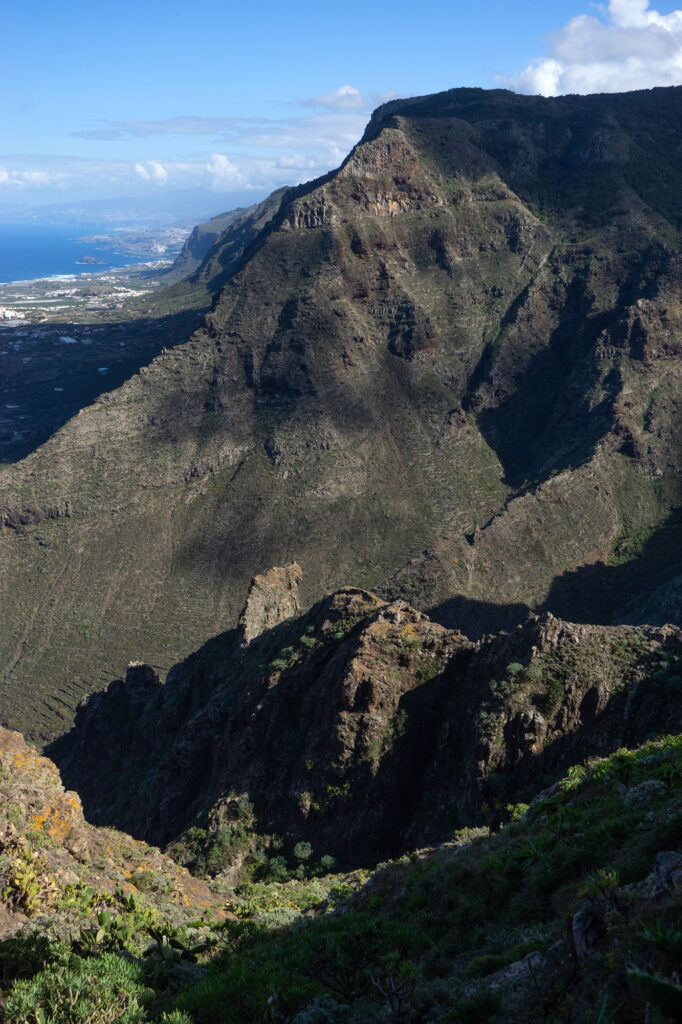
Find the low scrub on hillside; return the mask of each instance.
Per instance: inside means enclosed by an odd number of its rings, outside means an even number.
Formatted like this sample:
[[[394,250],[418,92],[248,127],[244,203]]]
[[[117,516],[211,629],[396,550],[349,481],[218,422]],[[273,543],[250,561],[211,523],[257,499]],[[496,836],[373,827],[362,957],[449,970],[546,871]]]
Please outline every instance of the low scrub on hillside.
[[[567,1024],[655,1024],[682,1019],[682,993],[678,974],[682,951],[682,853],[682,736],[670,736],[572,768],[562,781],[526,805],[508,806],[505,825],[492,835],[482,829],[461,831],[439,848],[418,851],[368,873],[249,882],[226,898],[227,918],[176,928],[131,906],[103,916],[70,940],[42,938],[29,928],[21,936],[0,944],[6,987],[5,1017],[10,1024],[161,1020],[169,1024],[233,1024],[266,1021],[306,1024],[521,1022],[561,1022]]]

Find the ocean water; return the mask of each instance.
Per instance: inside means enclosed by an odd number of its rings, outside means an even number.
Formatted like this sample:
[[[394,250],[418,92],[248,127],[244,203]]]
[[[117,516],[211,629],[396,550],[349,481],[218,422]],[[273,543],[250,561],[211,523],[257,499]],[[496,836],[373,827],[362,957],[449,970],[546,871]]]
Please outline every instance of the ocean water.
[[[111,229],[97,225],[57,226],[46,226],[19,224],[15,225],[0,223],[0,283],[65,275],[104,272],[109,269],[135,265],[147,261],[150,257],[135,257],[93,244],[86,244],[75,240],[86,235],[111,233]],[[85,256],[91,256],[102,260],[102,264],[79,265],[77,261]]]

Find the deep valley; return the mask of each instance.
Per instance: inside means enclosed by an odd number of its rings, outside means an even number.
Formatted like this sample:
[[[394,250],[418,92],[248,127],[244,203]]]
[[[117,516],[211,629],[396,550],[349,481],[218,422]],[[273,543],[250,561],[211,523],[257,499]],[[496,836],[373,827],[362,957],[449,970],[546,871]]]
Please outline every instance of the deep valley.
[[[197,226],[171,268],[135,272],[101,299],[99,275],[63,309],[1,330],[0,501],[0,956],[4,1018],[15,1024],[144,1024],[390,1024],[661,1024],[682,1019],[682,502],[680,173],[682,86],[628,93],[545,98],[468,88],[382,104],[339,169]]]

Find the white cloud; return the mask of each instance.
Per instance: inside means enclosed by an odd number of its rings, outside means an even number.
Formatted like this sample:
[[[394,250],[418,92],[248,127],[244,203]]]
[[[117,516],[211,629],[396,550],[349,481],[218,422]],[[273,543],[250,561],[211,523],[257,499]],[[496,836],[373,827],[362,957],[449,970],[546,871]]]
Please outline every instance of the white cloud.
[[[130,138],[145,138],[157,136],[210,136],[222,138],[237,136],[243,131],[259,127],[278,126],[280,120],[270,118],[208,117],[196,115],[187,115],[156,121],[112,121],[102,122],[98,126],[71,132],[73,136],[94,141],[119,141]]]
[[[156,183],[165,184],[168,178],[168,172],[164,166],[160,163],[155,161],[149,161],[148,164],[151,176]]]
[[[340,97],[336,109],[331,103],[328,111],[312,113],[304,117],[288,117],[276,119],[258,118],[212,118],[192,117],[174,118],[158,122],[111,122],[111,127],[74,133],[95,141],[112,141],[161,135],[213,135],[223,144],[248,148],[293,149],[297,151],[311,145],[321,147],[340,146],[345,152],[361,135],[369,115],[369,106],[358,107],[350,96]],[[153,177],[149,160],[143,167]],[[314,101],[302,101],[304,105],[310,105]],[[382,96],[393,98],[392,92]],[[331,97],[337,94],[326,94]]]
[[[176,136],[196,135],[212,136],[230,134],[241,126],[251,123],[246,119],[235,117],[209,117],[193,115],[175,117],[159,121],[113,121],[103,122],[98,126],[73,132],[74,136],[97,141],[116,141],[132,137],[142,138],[167,135]],[[267,119],[253,119],[264,124],[275,123]]]
[[[213,118],[189,116],[177,117],[157,122],[111,122],[99,128],[78,134],[94,141],[117,141],[185,133],[189,135],[211,134],[215,137],[213,146],[206,154],[196,153],[190,160],[132,160],[127,166],[136,182],[152,186],[192,187],[196,182],[216,190],[237,188],[267,190],[309,179],[339,165],[362,134],[369,116],[369,107],[355,108],[359,91],[348,85],[330,95],[340,107],[314,111],[304,116],[291,116],[280,118]],[[124,169],[126,161],[104,160],[101,164]],[[381,99],[394,95],[387,93]]]
[[[32,170],[28,170],[23,172],[22,173],[22,179],[27,185],[42,186],[55,184],[55,177],[45,172]]]
[[[213,153],[205,167],[210,179],[211,188],[225,191],[236,188],[245,184],[243,177],[238,167],[223,154]]]
[[[605,20],[586,14],[575,17],[566,26],[548,36],[549,52],[546,57],[537,59],[519,74],[504,81],[519,92],[551,96],[573,93],[613,92],[682,84],[682,10],[676,10],[665,16],[650,7],[650,0],[609,0],[608,9],[603,12]]]
[[[315,170],[320,166],[319,161],[310,156],[305,156],[300,153],[293,153],[280,156],[275,162],[276,168],[302,170],[300,169]]]
[[[45,171],[29,168],[8,169],[0,165],[0,186],[17,187],[22,189],[52,187],[61,188],[66,187],[70,180],[70,175],[62,170],[56,169]]]
[[[139,195],[164,189],[211,189],[215,191],[257,190],[266,192],[291,181],[291,170],[277,168],[274,158],[267,159],[246,153],[236,161],[223,153],[214,152],[208,159],[170,160],[103,160],[68,157],[7,157],[0,167],[0,188],[20,187],[22,191],[46,194],[56,187],[61,190],[66,187],[81,197],[106,193]],[[293,161],[293,168],[298,170],[298,161]],[[35,166],[27,165],[30,159]]]
[[[682,11],[675,11],[663,16],[654,10],[649,10],[649,0],[610,0],[609,9],[614,24],[624,27],[645,27],[653,25],[658,25],[668,30],[682,29]]]
[[[55,187],[61,195],[67,186],[74,197],[141,195],[171,190],[209,189],[216,192],[258,192],[263,195],[283,185],[302,183],[339,165],[362,134],[369,117],[371,106],[395,97],[394,91],[375,95],[368,100],[355,86],[345,85],[314,98],[289,104],[289,114],[282,117],[255,117],[183,115],[156,121],[105,121],[72,134],[90,141],[100,154],[110,147],[112,157],[2,155],[0,169],[0,190],[9,196],[11,186],[17,186],[12,193],[44,202]],[[172,136],[208,137],[186,154],[173,153]]]
[[[301,101],[304,106],[317,106],[337,110],[351,110],[364,109],[368,107],[368,101],[357,87],[349,85],[344,85],[331,92],[323,93],[312,98]]]
[[[165,166],[157,161],[149,160],[144,164],[137,162],[134,166],[134,170],[140,179],[146,182],[153,182],[160,185],[166,184],[168,180],[168,171]]]

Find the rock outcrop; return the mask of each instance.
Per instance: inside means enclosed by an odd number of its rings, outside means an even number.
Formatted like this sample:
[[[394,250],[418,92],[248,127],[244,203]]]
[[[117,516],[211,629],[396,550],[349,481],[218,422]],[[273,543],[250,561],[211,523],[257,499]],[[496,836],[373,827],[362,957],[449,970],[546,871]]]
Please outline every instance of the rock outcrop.
[[[178,920],[202,914],[209,909],[220,914],[221,902],[201,880],[195,878],[156,848],[109,829],[96,828],[85,820],[79,795],[63,787],[58,769],[50,759],[42,756],[17,732],[0,728],[0,894],[0,941],[27,925],[30,919],[38,916],[40,925],[47,929],[56,918],[59,902],[79,884],[92,887],[94,903],[119,889],[124,895],[139,894],[143,904],[154,906],[154,892],[162,892],[170,903]],[[68,929],[69,922],[62,918],[59,925]]]
[[[248,644],[263,633],[300,612],[299,587],[302,576],[302,571],[298,563],[294,562],[284,568],[276,567],[265,574],[256,576],[252,581],[245,605],[239,620],[239,628],[243,644]]]
[[[638,742],[655,733],[682,729],[682,635],[677,628],[591,627],[567,623],[548,615],[532,618],[512,632],[473,643],[457,631],[446,629],[404,602],[386,602],[370,592],[349,587],[326,598],[301,617],[290,618],[301,570],[294,565],[256,579],[246,606],[252,610],[250,642],[245,646],[243,629],[219,636],[172,670],[162,687],[152,672],[143,686],[136,674],[91,697],[79,709],[74,730],[49,748],[69,784],[77,788],[93,821],[111,823],[161,845],[178,838],[188,826],[206,828],[209,845],[222,831],[281,836],[287,851],[300,841],[309,842],[318,856],[331,854],[347,865],[365,864],[448,838],[456,827],[497,822],[506,805],[528,800],[574,764]],[[267,629],[265,622],[285,612],[288,617]]]

